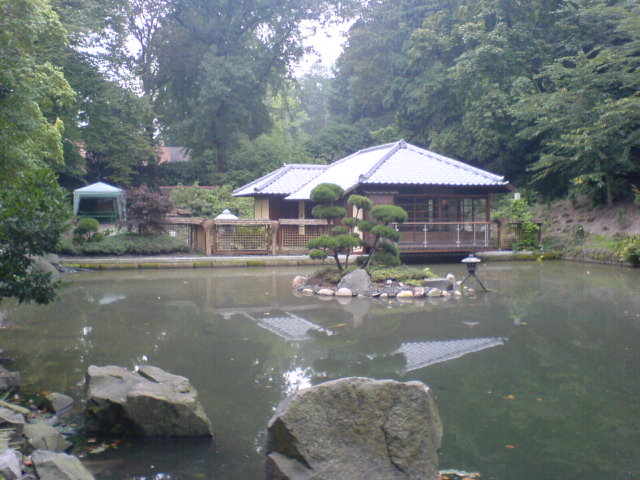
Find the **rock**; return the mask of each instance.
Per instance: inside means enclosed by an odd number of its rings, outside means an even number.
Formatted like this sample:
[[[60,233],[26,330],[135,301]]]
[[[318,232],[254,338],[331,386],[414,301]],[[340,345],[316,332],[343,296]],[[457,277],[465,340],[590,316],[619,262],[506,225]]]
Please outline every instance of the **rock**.
[[[447,279],[439,278],[424,278],[424,284],[425,288],[437,288],[440,290],[452,290],[454,283]]]
[[[450,292],[445,290],[446,291],[442,291],[441,294],[443,297],[447,298],[452,296],[452,292],[451,294]]]
[[[0,408],[0,428],[9,428],[13,429],[12,439],[15,440],[19,439],[22,436],[25,424],[25,419],[23,415],[8,408]]]
[[[301,276],[297,276],[293,279],[292,283],[291,288],[294,289],[303,284],[307,281],[307,277]]]
[[[419,298],[424,297],[425,295],[425,288],[423,287],[415,287],[413,291],[414,297]]]
[[[451,284],[455,286],[456,284],[456,280],[455,276],[451,273],[449,273],[445,276],[445,280],[446,280],[452,283]]]
[[[334,291],[330,289],[324,288],[319,290],[318,290],[317,294],[323,296],[332,296],[334,295]]]
[[[415,381],[403,383],[392,380],[375,380],[366,378],[353,377],[332,381],[300,391],[281,402],[276,413],[268,424],[266,480],[419,480],[436,478],[438,467],[437,450],[441,447],[442,425],[432,393],[426,385]]]
[[[0,392],[11,388],[20,387],[22,383],[21,376],[19,372],[12,372],[1,366],[0,367]]]
[[[17,450],[7,449],[0,452],[0,478],[7,480],[17,480],[22,478],[22,471],[21,467],[22,461],[22,455]]]
[[[340,287],[335,293],[335,295],[339,297],[351,297],[353,296],[353,292],[348,288],[344,287]]]
[[[25,424],[23,432],[27,440],[28,445],[35,450],[48,450],[52,452],[63,452],[72,446],[54,427],[44,424]]]
[[[442,292],[440,289],[436,288],[432,288],[427,292],[426,296],[429,297],[438,297],[442,296]]]
[[[74,401],[71,397],[60,393],[52,392],[45,395],[39,405],[40,408],[43,408],[50,412],[57,414],[62,413],[67,410],[73,405]]]
[[[414,295],[413,291],[409,290],[405,290],[398,292],[399,293],[395,296],[398,298],[413,298],[414,296]]]
[[[306,295],[313,295],[314,293],[314,291],[313,290],[309,288],[306,288],[302,290],[302,293]]]
[[[138,373],[133,373],[124,368],[115,366],[90,366],[87,372],[88,395],[86,409],[87,420],[86,429],[90,432],[119,433],[146,436],[165,436],[184,437],[213,436],[211,423],[197,398],[197,392],[185,377],[174,375],[152,366],[141,367]]]
[[[33,256],[31,257],[33,268],[39,271],[46,273],[50,273],[53,275],[57,275],[59,272],[58,268],[51,263],[50,264],[49,258],[40,256]]]
[[[40,480],[94,480],[94,476],[86,469],[79,459],[73,456],[62,453],[55,453],[43,450],[37,450],[32,454],[31,458],[37,473]]]
[[[343,288],[347,288],[354,292],[363,292],[368,289],[371,285],[371,280],[369,274],[363,269],[358,269],[344,276],[340,281],[338,285],[338,289]]]

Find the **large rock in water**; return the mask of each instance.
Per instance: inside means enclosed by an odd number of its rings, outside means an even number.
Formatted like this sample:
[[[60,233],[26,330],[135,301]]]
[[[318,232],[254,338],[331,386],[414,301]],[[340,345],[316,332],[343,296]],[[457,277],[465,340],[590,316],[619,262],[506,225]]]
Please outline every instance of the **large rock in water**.
[[[361,293],[367,290],[371,285],[371,280],[369,274],[363,269],[357,269],[352,272],[344,276],[340,281],[338,285],[338,289],[343,288],[347,288],[353,292],[357,293]]]
[[[148,366],[141,367],[137,373],[133,373],[124,368],[116,366],[90,366],[87,373],[88,393],[86,412],[87,418],[86,429],[91,432],[120,433],[145,436],[164,436],[185,437],[212,436],[211,423],[197,398],[197,392],[185,377],[171,374],[156,367]]]
[[[311,388],[302,390],[281,402],[276,413],[268,424],[266,480],[430,480],[436,478],[438,467],[437,450],[441,447],[442,423],[430,388],[420,382],[402,382],[353,377],[328,382]]]

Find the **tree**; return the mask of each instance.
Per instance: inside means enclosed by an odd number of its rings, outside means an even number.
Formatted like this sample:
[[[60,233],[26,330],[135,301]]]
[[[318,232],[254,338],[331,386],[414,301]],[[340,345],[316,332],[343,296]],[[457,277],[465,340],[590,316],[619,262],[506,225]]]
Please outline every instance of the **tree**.
[[[130,232],[135,229],[142,234],[149,234],[154,233],[160,230],[161,222],[172,207],[171,202],[159,192],[154,191],[146,186],[126,190],[127,212],[126,226]]]
[[[45,1],[37,0],[0,0],[0,131],[2,140],[0,144],[0,184],[14,177],[22,169],[36,167],[46,164],[61,164],[63,157],[61,139],[63,124],[57,116],[57,110],[69,104],[73,98],[73,93],[61,70],[47,59],[51,51],[66,43],[65,32],[54,13]]]
[[[610,206],[616,197],[629,195],[632,181],[640,175],[639,157],[640,153],[640,81],[638,75],[640,68],[640,30],[639,25],[640,7],[630,3],[626,9],[621,4],[611,8],[604,2],[597,2],[593,7],[571,10],[565,23],[582,27],[584,18],[596,18],[600,29],[608,29],[607,44],[593,45],[573,38],[579,49],[576,53],[558,59],[543,69],[536,79],[539,88],[529,88],[513,108],[514,115],[521,121],[521,136],[540,143],[539,157],[530,169],[538,186],[554,193],[570,190],[574,193],[589,193],[594,200],[605,199]]]
[[[55,297],[55,283],[51,283],[51,274],[42,272],[33,268],[33,256],[37,256],[53,250],[66,229],[70,213],[69,203],[64,192],[57,184],[54,175],[45,167],[26,170],[15,175],[12,182],[0,189],[0,302],[3,298],[16,297],[20,303],[34,301],[39,304],[50,303]]]
[[[288,73],[292,62],[300,58],[304,51],[301,41],[300,22],[305,19],[327,18],[338,2],[323,0],[285,0],[279,3],[268,0],[240,0],[232,3],[221,0],[184,0],[175,2],[167,21],[158,32],[163,41],[158,57],[158,70],[155,80],[158,86],[158,94],[155,104],[163,123],[163,133],[169,136],[178,144],[186,146],[194,159],[209,163],[216,172],[224,173],[229,169],[230,152],[245,138],[252,140],[269,130],[272,125],[265,102],[272,88],[277,88]]]
[[[334,226],[330,231],[330,235],[324,235],[311,240],[306,244],[310,251],[309,256],[313,259],[324,259],[329,256],[333,257],[340,272],[349,267],[349,258],[354,248],[360,246],[362,243],[358,235],[353,233],[353,229],[345,226]],[[335,220],[346,217],[347,212],[346,208],[335,205],[345,192],[339,185],[324,183],[317,186],[311,191],[311,200],[317,204],[312,210],[312,215],[317,218],[326,219],[331,227]],[[341,254],[345,256],[344,266],[340,258]]]
[[[364,221],[359,222],[358,227],[362,232],[370,232],[374,237],[374,242],[370,247],[368,256],[363,263],[363,268],[373,265],[396,266],[400,265],[400,252],[397,246],[393,242],[398,242],[401,237],[401,233],[389,224],[394,223],[401,223],[407,220],[408,216],[407,212],[401,207],[393,205],[379,205],[371,208],[371,216],[375,221]]]

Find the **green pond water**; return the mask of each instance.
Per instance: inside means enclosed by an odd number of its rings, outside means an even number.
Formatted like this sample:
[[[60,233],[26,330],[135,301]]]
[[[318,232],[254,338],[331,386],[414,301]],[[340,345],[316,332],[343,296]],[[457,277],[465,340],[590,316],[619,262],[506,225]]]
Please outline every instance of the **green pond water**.
[[[47,306],[20,306],[4,301],[0,307],[5,328],[0,330],[0,345],[14,361],[6,367],[22,372],[24,383],[35,391],[58,391],[82,400],[87,366],[113,364],[132,368],[147,363],[190,378],[214,426],[215,440],[124,440],[98,454],[87,454],[85,445],[76,448],[97,479],[216,479],[261,480],[264,455],[265,426],[280,400],[298,389],[339,377],[358,376],[424,381],[435,392],[446,432],[439,466],[481,473],[481,479],[580,479],[640,479],[640,294],[640,270],[563,262],[482,264],[479,275],[491,293],[457,299],[424,299],[420,301],[343,300],[296,296],[290,287],[293,276],[313,270],[285,268],[165,270],[81,273],[67,275],[57,303]],[[463,266],[435,264],[431,270],[463,276]],[[93,446],[106,440],[98,437]]]

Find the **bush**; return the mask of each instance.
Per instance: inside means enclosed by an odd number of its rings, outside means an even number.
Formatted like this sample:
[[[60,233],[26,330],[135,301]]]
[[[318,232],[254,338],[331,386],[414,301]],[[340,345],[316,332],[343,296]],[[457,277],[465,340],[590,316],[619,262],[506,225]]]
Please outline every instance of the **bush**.
[[[619,256],[622,260],[630,263],[631,265],[636,266],[640,265],[640,235],[636,235],[629,237],[623,241],[619,250]]]
[[[182,239],[159,234],[146,235],[134,234],[121,234],[105,237],[97,241],[93,241],[80,245],[73,245],[67,240],[60,242],[57,249],[58,253],[73,255],[122,255],[126,254],[139,255],[154,255],[184,252],[188,252],[189,248]]]
[[[189,209],[194,216],[200,217],[213,218],[222,213],[224,209],[229,209],[233,213],[240,218],[253,218],[254,212],[253,199],[249,198],[240,198],[232,196],[232,187],[228,185],[210,188],[202,188],[196,183],[191,187],[180,186],[171,192],[171,199],[177,208],[182,208]]]
[[[90,240],[94,234],[98,231],[99,227],[99,223],[97,219],[85,217],[80,219],[77,225],[73,231],[74,234],[78,237],[86,240]]]

